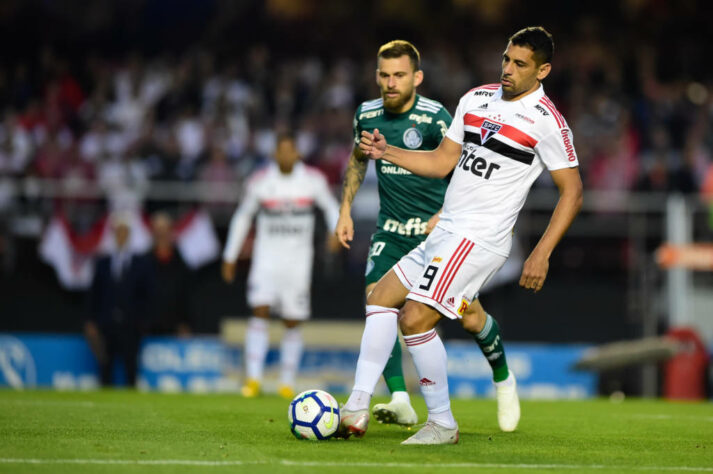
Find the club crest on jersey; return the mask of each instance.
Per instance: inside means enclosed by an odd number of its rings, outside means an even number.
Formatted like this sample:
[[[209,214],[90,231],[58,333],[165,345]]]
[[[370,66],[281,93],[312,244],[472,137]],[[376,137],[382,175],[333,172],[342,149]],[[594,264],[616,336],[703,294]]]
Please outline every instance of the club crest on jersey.
[[[420,131],[414,127],[406,129],[403,135],[403,141],[405,146],[410,149],[417,149],[422,145],[423,141],[423,137]]]
[[[489,138],[495,134],[497,134],[502,127],[502,125],[491,122],[487,120],[484,120],[480,128],[481,143],[485,143]]]

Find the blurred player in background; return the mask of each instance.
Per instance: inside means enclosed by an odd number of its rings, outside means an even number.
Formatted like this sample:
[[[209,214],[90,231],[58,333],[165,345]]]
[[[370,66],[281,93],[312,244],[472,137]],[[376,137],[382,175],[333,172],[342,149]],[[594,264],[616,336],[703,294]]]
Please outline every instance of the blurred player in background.
[[[551,35],[540,26],[521,30],[511,37],[503,54],[500,84],[487,85],[470,90],[461,98],[453,122],[440,146],[434,151],[413,151],[387,146],[387,140],[379,130],[363,131],[359,147],[372,159],[386,159],[419,175],[441,177],[453,173],[446,194],[440,221],[425,242],[405,256],[382,278],[369,296],[367,304],[374,308],[366,321],[353,392],[342,410],[342,431],[360,436],[367,430],[369,401],[379,376],[388,359],[391,342],[396,339],[395,323],[397,318],[418,373],[419,381],[429,414],[426,425],[402,444],[454,444],[459,440],[458,426],[451,411],[448,389],[446,350],[434,328],[441,318],[462,319],[466,327],[471,315],[462,313],[472,297],[503,265],[511,248],[513,227],[531,186],[542,171],[547,167],[561,194],[548,227],[524,264],[519,285],[539,292],[547,276],[550,255],[581,208],[582,188],[572,134],[565,120],[545,94],[541,82],[549,74],[554,46]],[[400,313],[393,309],[403,306]]]
[[[244,350],[247,380],[241,391],[245,397],[253,397],[259,394],[268,347],[268,324],[271,311],[280,315],[285,327],[280,349],[281,372],[279,394],[286,398],[293,398],[295,379],[303,348],[300,324],[310,316],[310,290],[313,256],[314,209],[315,205],[324,212],[331,239],[335,239],[330,232],[336,225],[338,214],[338,203],[332,195],[322,173],[299,162],[299,156],[294,137],[283,133],[277,139],[274,163],[250,176],[243,200],[233,216],[223,257],[222,276],[227,283],[234,280],[238,255],[251,225],[253,217],[257,212],[256,234],[248,280],[247,299],[253,312],[246,329]],[[339,244],[334,241],[330,248],[337,248]]]
[[[358,147],[362,131],[379,128],[391,145],[413,150],[434,150],[439,146],[452,120],[450,114],[440,103],[417,94],[415,89],[423,82],[423,72],[420,68],[420,54],[413,44],[402,40],[395,40],[383,45],[378,51],[376,78],[382,97],[362,103],[357,109],[354,120],[354,134],[355,144],[344,178],[342,199],[336,233],[342,245],[347,248],[355,233],[350,208],[354,198],[365,177],[369,159]],[[385,160],[376,160],[376,166],[380,203],[376,232],[372,235],[365,276],[367,297],[379,280],[406,254],[421,243],[437,222],[448,183],[447,179],[418,176]],[[473,317],[467,319],[470,323],[466,328],[478,343],[492,368],[498,402],[498,417],[501,428],[506,431],[514,430],[519,420],[519,404],[514,384],[498,384],[508,379],[509,374],[502,340],[497,322],[487,315],[476,298],[467,310]],[[417,415],[410,403],[403,375],[401,345],[397,339],[383,373],[387,385],[393,397],[389,403],[375,405],[373,411],[375,418],[383,423],[417,424]],[[367,307],[367,317],[384,309]]]

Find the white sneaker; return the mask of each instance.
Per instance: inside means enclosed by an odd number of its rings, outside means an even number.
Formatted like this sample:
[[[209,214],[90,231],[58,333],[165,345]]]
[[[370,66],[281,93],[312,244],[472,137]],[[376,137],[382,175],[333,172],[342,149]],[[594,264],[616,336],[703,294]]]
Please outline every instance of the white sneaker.
[[[520,417],[520,406],[516,386],[516,380],[512,371],[509,371],[509,375],[507,379],[501,382],[494,383],[496,391],[497,407],[497,416],[500,429],[505,432],[512,432],[517,428]]]
[[[377,404],[373,406],[372,413],[375,419],[380,423],[388,424],[411,425],[418,423],[418,417],[415,411],[408,401],[396,401],[392,400],[388,403],[384,404]]]
[[[452,429],[446,428],[431,421],[427,421],[419,431],[401,443],[403,445],[428,445],[451,444],[456,444],[459,439],[459,432],[458,427]]]

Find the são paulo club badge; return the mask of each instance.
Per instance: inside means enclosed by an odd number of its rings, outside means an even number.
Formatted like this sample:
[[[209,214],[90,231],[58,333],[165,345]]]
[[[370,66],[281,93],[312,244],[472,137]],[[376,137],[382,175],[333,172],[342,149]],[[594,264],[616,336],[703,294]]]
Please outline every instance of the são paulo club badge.
[[[420,131],[414,127],[406,129],[403,135],[403,141],[405,146],[410,149],[417,149],[422,145],[423,141],[423,137]]]
[[[488,121],[489,120],[484,120],[480,128],[481,143],[485,143],[490,137],[499,132],[502,127],[502,125]]]

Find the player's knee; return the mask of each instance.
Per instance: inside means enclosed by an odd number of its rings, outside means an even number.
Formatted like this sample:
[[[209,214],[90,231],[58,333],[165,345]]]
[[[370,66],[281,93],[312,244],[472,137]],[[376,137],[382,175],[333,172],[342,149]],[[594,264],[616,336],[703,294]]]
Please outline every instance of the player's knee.
[[[289,329],[295,328],[296,327],[300,325],[301,321],[297,320],[283,319],[282,321],[284,326]]]
[[[406,304],[401,310],[399,314],[399,326],[402,332],[406,336],[426,332],[433,328],[428,326],[429,325],[427,320],[419,309],[418,306]]]

